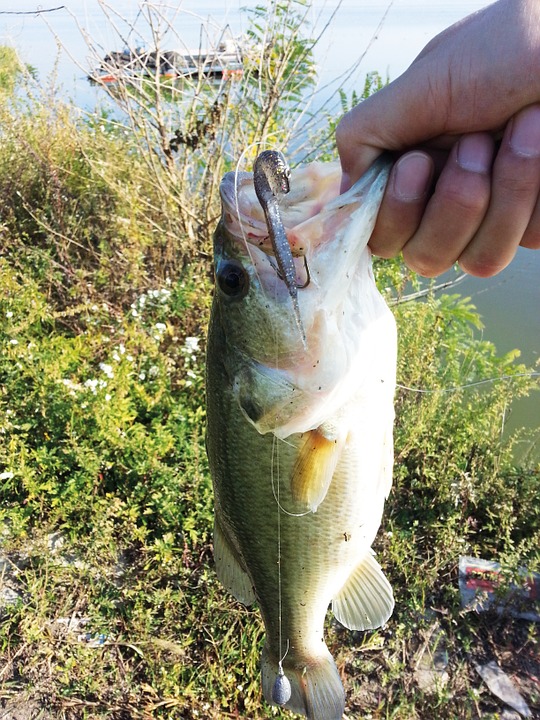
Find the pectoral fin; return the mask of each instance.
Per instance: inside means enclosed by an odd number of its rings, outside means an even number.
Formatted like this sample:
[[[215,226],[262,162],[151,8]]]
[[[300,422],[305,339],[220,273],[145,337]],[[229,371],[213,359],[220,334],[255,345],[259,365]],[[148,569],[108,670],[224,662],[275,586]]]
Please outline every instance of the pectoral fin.
[[[346,440],[346,434],[321,427],[304,433],[304,441],[301,447],[291,475],[291,493],[294,500],[313,512],[315,512],[327,494],[330,484]]]
[[[353,572],[342,589],[332,603],[332,610],[337,620],[346,627],[352,630],[360,630],[373,629],[385,624],[392,613],[394,605],[393,592],[389,583],[372,553],[370,552]]]
[[[227,537],[216,512],[214,527],[214,557],[216,565],[216,571],[218,578],[225,588],[240,602],[246,605],[252,604],[255,599],[252,583],[247,573],[243,568],[237,553]]]

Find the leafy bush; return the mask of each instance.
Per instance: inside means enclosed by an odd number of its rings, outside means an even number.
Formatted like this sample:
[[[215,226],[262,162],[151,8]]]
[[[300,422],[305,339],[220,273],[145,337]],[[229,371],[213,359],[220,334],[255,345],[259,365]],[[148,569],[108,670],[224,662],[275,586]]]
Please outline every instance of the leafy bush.
[[[530,392],[537,384],[527,367],[516,363],[518,350],[499,357],[493,344],[477,337],[482,322],[469,298],[443,294],[440,298],[428,297],[425,302],[403,303],[396,307],[400,344],[398,375],[400,384],[396,401],[396,462],[393,490],[386,513],[386,528],[391,534],[390,553],[394,554],[397,544],[403,544],[403,551],[412,544],[429,570],[418,577],[423,601],[437,602],[436,594],[446,590],[437,580],[450,572],[455,577],[457,561],[460,554],[502,559],[515,569],[520,563],[529,565],[532,570],[539,567],[540,515],[534,496],[537,492],[538,469],[514,468],[511,443],[503,443],[501,437],[507,411],[513,400]],[[402,575],[409,573],[410,560],[405,552],[397,564],[395,554],[389,562],[399,573],[396,584],[412,595],[419,590]]]
[[[86,331],[80,334],[64,333],[59,325],[63,316],[55,316],[38,286],[12,269],[5,260],[0,263],[0,316],[5,319],[0,331],[0,380],[3,388],[1,433],[8,440],[0,449],[3,472],[3,502],[1,514],[11,522],[25,525],[39,520],[68,528],[74,537],[92,533],[95,516],[107,511],[107,505],[114,499],[114,513],[120,518],[131,517],[139,540],[180,530],[187,515],[194,516],[191,501],[195,488],[209,518],[209,484],[203,472],[202,421],[205,413],[201,403],[202,369],[198,337],[184,341],[175,333],[174,316],[185,299],[185,287],[170,285],[141,295],[126,315],[115,319],[104,305],[86,307]],[[207,542],[209,533],[208,527],[201,532]]]

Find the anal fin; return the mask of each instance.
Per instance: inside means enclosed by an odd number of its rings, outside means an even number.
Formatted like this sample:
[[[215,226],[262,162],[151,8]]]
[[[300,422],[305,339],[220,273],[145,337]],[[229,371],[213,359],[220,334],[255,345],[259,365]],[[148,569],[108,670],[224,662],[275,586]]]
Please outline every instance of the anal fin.
[[[291,491],[293,500],[311,511],[315,512],[327,494],[330,484],[346,440],[346,434],[328,431],[323,426],[305,433],[303,442],[291,474]]]
[[[384,625],[392,614],[394,603],[392,588],[371,551],[370,550],[351,575],[332,603],[332,609],[335,617],[343,625],[352,630],[362,630],[373,629]]]
[[[243,567],[236,551],[230,542],[223,529],[217,513],[216,513],[214,525],[214,558],[216,566],[216,571],[218,578],[225,588],[240,602],[246,605],[252,604],[255,600],[255,596],[252,584],[248,574]]]

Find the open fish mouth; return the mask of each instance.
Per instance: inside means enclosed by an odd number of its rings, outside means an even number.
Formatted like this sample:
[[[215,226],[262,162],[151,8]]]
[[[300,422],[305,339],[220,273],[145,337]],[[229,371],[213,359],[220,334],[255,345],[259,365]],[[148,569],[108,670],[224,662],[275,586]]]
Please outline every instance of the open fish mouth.
[[[293,231],[295,227],[316,216],[324,206],[339,195],[341,172],[339,163],[314,163],[291,170],[289,181],[289,191],[279,198],[280,217],[286,234],[291,252],[294,257],[300,257],[306,255],[306,247]],[[242,244],[247,243],[262,250],[269,255],[275,255],[264,210],[258,199],[252,173],[242,172],[230,172],[224,176],[220,188],[223,207],[223,218],[229,235]]]

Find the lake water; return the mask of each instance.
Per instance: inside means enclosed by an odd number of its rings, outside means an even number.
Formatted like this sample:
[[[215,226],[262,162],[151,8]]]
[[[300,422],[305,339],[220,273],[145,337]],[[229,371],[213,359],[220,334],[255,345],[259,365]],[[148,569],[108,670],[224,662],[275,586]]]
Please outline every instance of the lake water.
[[[329,28],[318,45],[316,54],[320,80],[318,102],[325,100],[346,69],[362,58],[346,84],[350,88],[362,88],[366,73],[374,69],[392,79],[402,73],[429,40],[443,29],[464,16],[488,4],[478,0],[447,2],[440,0],[396,0],[389,6],[387,0],[372,1],[343,0]],[[97,0],[69,0],[39,4],[42,9],[63,5],[63,9],[38,16],[19,14],[36,10],[37,0],[0,0],[0,43],[15,46],[24,61],[35,67],[43,80],[55,73],[63,94],[71,96],[80,107],[91,109],[103,98],[100,90],[87,84],[86,75],[92,66],[83,33],[91,37],[98,53],[104,55],[111,50],[122,50]],[[494,279],[467,278],[459,287],[459,292],[471,296],[483,316],[485,324],[484,337],[495,342],[501,352],[519,348],[522,352],[522,360],[531,365],[540,362],[540,252],[520,250],[512,265]],[[206,47],[208,43],[201,27],[211,41],[216,39],[228,23],[235,36],[246,30],[246,13],[240,9],[258,4],[247,0],[224,0],[220,3],[201,0],[187,0],[167,5],[174,8],[175,44],[180,38],[187,48]],[[140,21],[141,5],[134,0],[115,0],[108,3],[111,19],[125,35],[127,43],[152,45]],[[536,394],[516,404],[512,411],[511,426],[540,427],[540,395]],[[337,2],[314,1],[310,15],[311,37],[321,30],[338,6]],[[540,458],[540,446],[535,455]]]

